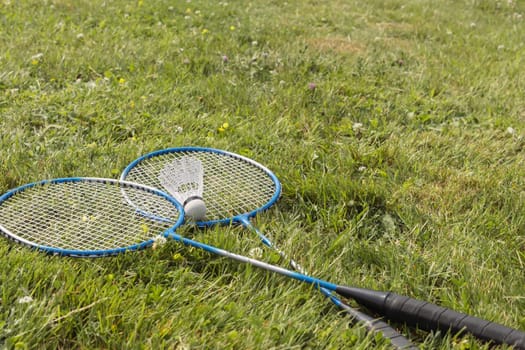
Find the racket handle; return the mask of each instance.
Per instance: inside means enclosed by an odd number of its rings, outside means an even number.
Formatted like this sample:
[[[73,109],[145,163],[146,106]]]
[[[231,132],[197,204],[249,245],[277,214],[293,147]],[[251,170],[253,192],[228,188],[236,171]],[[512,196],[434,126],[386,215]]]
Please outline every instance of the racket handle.
[[[378,334],[384,338],[389,340],[392,348],[400,350],[418,350],[419,348],[411,342],[404,336],[398,332],[387,323],[380,319],[375,319],[357,310],[353,310],[353,313],[349,313],[356,318],[353,319],[363,324],[368,331]]]
[[[448,309],[434,304],[389,292],[382,292],[365,289],[345,287],[337,287],[336,292],[341,295],[354,299],[361,304],[373,310],[382,314],[390,319],[404,322],[408,324],[417,326],[422,329],[427,330],[437,330],[450,331],[454,334],[466,331],[483,340],[490,341],[500,344],[506,344],[514,346],[515,349],[525,349],[525,332],[510,328],[502,325]]]

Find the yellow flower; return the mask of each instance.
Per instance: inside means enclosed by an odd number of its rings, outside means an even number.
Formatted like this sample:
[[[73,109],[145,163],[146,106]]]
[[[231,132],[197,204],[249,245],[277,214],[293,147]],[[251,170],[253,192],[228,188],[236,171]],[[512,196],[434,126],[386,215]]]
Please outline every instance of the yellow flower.
[[[203,29],[201,33],[203,34],[201,35],[205,35],[209,33],[209,30],[207,29]]]
[[[220,133],[221,133],[226,131],[229,127],[229,123],[225,122],[217,129]]]
[[[118,82],[120,83],[118,84],[124,84],[126,82],[124,78],[120,78]]]
[[[35,66],[39,64],[39,61],[37,59],[33,59],[31,62],[32,65]]]
[[[236,27],[232,25],[228,28],[232,31],[233,31],[237,28]]]

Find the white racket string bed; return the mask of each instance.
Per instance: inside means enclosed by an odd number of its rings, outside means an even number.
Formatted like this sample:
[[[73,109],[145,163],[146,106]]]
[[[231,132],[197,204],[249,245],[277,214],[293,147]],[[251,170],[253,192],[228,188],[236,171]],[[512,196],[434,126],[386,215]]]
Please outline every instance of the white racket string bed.
[[[0,232],[12,240],[46,252],[62,255],[92,257],[119,254],[126,251],[142,249],[153,244],[158,236],[165,236],[171,230],[175,230],[184,220],[182,208],[178,202],[163,192],[143,185],[109,179],[93,178],[62,178],[42,181],[25,185],[12,190],[0,197]]]
[[[334,291],[344,297],[354,300],[375,312],[395,321],[399,321],[428,331],[441,330],[455,334],[467,331],[485,341],[514,345],[518,349],[525,349],[525,333],[517,330],[461,313],[426,302],[388,292],[381,292],[368,289],[338,286],[307,276],[299,265],[290,259],[251,223],[250,219],[274,204],[280,196],[281,186],[276,176],[269,170],[255,161],[233,153],[215,149],[194,147],[183,147],[156,151],[145,155],[132,162],[122,173],[121,180],[133,181],[166,190],[176,197],[178,193],[169,182],[168,176],[177,177],[177,172],[185,173],[180,163],[192,159],[199,162],[198,179],[193,180],[201,185],[199,198],[203,200],[206,210],[204,218],[200,217],[196,222],[197,226],[204,227],[219,224],[239,223],[257,234],[265,245],[274,249],[284,258],[288,259],[291,267],[298,272],[293,272],[255,260],[247,258],[199,243],[196,244],[203,249],[291,277],[314,285],[335,304],[343,309],[356,321],[364,323],[368,330],[378,333],[391,340],[393,346],[400,349],[416,348],[413,344],[382,320],[375,319],[357,310],[351,308],[330,292]]]

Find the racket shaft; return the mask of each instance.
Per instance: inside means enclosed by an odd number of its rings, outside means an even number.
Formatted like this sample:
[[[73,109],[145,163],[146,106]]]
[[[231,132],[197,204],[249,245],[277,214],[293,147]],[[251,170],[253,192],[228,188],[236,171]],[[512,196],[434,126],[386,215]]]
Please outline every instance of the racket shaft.
[[[484,340],[489,340],[499,343],[514,345],[516,349],[525,349],[525,333],[508,327],[460,313],[433,304],[388,292],[377,291],[366,289],[341,286],[251,258],[236,254],[199,242],[181,236],[171,231],[169,237],[186,245],[201,249],[211,253],[254,266],[292,278],[312,285],[318,288],[323,288],[335,292],[344,297],[354,299],[359,303],[391,319],[417,325],[426,330],[442,329],[446,331],[450,330],[454,332],[465,330]]]
[[[389,339],[392,345],[395,349],[406,350],[419,348],[414,345],[404,336],[398,332],[387,323],[379,319],[374,318],[351,307],[333,295],[331,291],[322,287],[319,288],[320,292],[334,304],[346,312],[351,318],[353,322],[359,322],[369,331],[378,334],[387,339]],[[290,265],[294,270],[306,275],[306,273],[302,267],[292,259],[288,257],[285,253],[276,247],[263,233],[254,226],[253,226],[248,217],[240,216],[238,219],[242,225],[256,233],[261,240],[263,244],[275,250],[283,259],[288,260]]]
[[[392,320],[400,321],[408,324],[413,325],[425,330],[437,330],[450,331],[454,334],[466,331],[482,340],[491,341],[500,344],[505,344],[512,345],[517,349],[525,349],[525,332],[514,329],[492,322],[465,314],[427,302],[389,292],[380,292],[372,290],[339,286],[336,288],[336,292],[345,297],[354,299],[359,303],[383,315]]]

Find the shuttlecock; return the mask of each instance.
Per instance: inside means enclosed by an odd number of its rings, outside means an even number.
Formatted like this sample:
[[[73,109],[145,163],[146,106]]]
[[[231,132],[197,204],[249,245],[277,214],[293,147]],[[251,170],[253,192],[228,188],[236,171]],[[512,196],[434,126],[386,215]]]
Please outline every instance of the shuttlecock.
[[[202,162],[194,157],[184,156],[166,165],[160,172],[159,179],[164,188],[183,205],[186,217],[194,221],[201,221],[205,219],[206,211],[206,207],[202,197],[203,191],[203,171]]]

